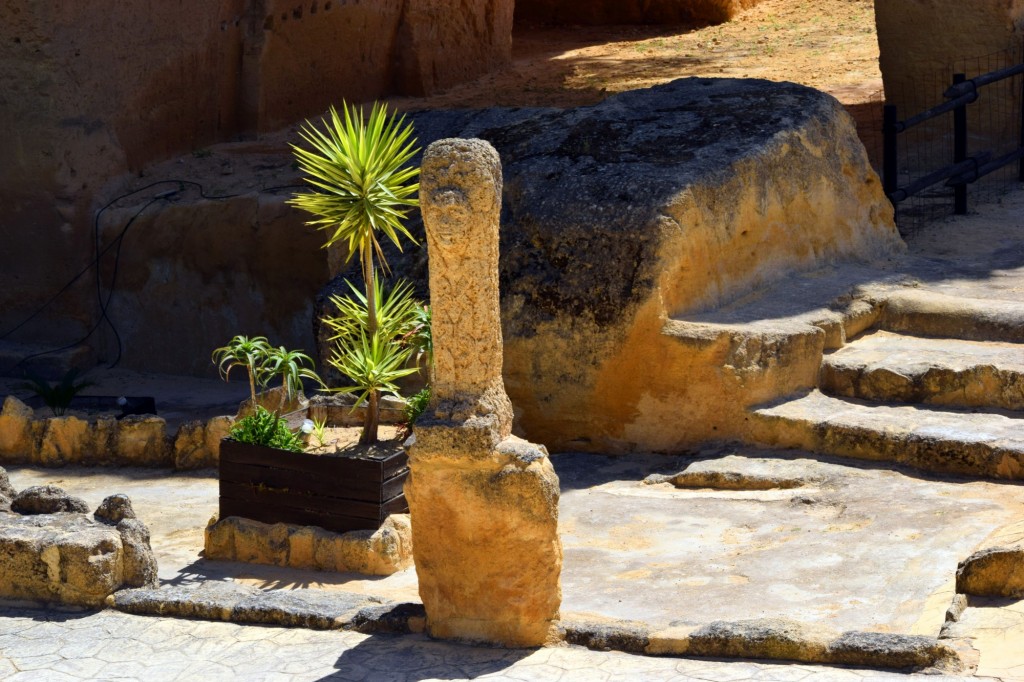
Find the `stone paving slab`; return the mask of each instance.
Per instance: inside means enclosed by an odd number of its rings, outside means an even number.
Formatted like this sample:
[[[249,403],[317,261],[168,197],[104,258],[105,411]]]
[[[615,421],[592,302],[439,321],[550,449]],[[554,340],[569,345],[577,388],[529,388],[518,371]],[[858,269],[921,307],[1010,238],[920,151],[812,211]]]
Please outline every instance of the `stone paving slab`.
[[[849,668],[719,661],[708,659],[644,658],[616,652],[599,652],[568,646],[531,650],[511,650],[474,647],[432,641],[420,636],[370,636],[352,632],[307,630],[134,616],[113,611],[81,614],[0,608],[0,680],[15,682],[80,682],[86,680],[121,680],[125,682],[238,682],[426,682],[430,680],[506,680],[560,682],[678,682],[693,680],[732,682],[763,680],[811,682],[846,682],[904,680],[918,676]],[[926,679],[937,682],[964,678],[930,674]]]
[[[562,612],[644,622],[655,629],[672,623],[698,626],[717,621],[735,622],[760,618],[778,618],[833,630],[938,636],[952,597],[957,565],[993,533],[1024,517],[1024,503],[1018,487],[983,481],[942,480],[865,464],[811,459],[806,454],[731,448],[704,453],[698,463],[686,458],[625,457],[561,454],[552,459],[562,481],[561,531],[565,555]],[[796,488],[753,491],[676,489],[672,484],[645,485],[641,482],[652,472],[671,476],[692,466],[702,471],[777,473],[817,482]]]

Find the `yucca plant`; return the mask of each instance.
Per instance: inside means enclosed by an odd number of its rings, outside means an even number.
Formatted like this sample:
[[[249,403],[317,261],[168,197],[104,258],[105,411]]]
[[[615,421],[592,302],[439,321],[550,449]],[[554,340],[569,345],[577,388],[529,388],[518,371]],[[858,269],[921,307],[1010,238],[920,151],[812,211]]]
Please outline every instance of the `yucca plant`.
[[[379,237],[383,235],[402,251],[402,238],[416,242],[403,223],[408,212],[418,204],[418,169],[407,164],[418,151],[412,138],[412,126],[405,124],[404,116],[391,115],[381,103],[374,104],[368,117],[364,117],[361,109],[343,104],[341,116],[332,106],[328,119],[322,120],[322,130],[307,122],[299,133],[311,149],[293,146],[300,167],[315,191],[296,195],[288,202],[316,216],[309,224],[330,232],[324,247],[340,242],[347,244],[349,260],[358,252],[363,275],[367,316],[365,337],[376,343],[383,340],[378,336],[378,311],[375,269],[375,259],[387,269]],[[367,396],[368,410],[360,443],[376,443],[379,417],[379,393],[371,390]]]
[[[399,339],[411,332],[416,323],[416,312],[418,304],[413,297],[413,287],[407,280],[399,280],[390,291],[385,291],[379,277],[374,278],[374,298],[377,302],[377,328],[383,339]],[[349,296],[331,295],[330,300],[340,313],[335,317],[324,317],[323,321],[334,333],[333,340],[346,336],[357,336],[360,330],[370,334],[369,316],[370,312],[368,297],[350,282],[346,280],[346,284],[353,293]]]
[[[400,395],[396,381],[419,370],[415,367],[406,367],[407,363],[412,352],[411,348],[394,343],[392,339],[383,339],[379,331],[371,337],[361,330],[358,335],[341,337],[335,343],[335,349],[329,364],[353,381],[353,385],[339,390],[355,392],[357,405],[366,400],[369,406],[371,396],[386,393],[396,396]],[[378,424],[376,421],[370,425],[375,432]]]

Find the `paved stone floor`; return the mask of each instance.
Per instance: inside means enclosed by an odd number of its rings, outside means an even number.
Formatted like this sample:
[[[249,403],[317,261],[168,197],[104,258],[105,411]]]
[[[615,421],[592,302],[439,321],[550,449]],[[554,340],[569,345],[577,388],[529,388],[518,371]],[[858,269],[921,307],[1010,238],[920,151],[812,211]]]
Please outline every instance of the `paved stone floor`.
[[[878,671],[691,659],[649,658],[566,647],[516,651],[463,646],[432,641],[420,636],[372,636],[336,631],[327,632],[133,616],[116,612],[76,613],[0,608],[0,679],[15,682],[78,682],[84,680],[159,682],[186,681],[304,682],[308,681],[409,682],[473,680],[478,679],[556,682],[665,681],[701,680],[712,682],[759,680],[814,682],[906,679],[911,676]],[[958,678],[927,676],[933,681]]]

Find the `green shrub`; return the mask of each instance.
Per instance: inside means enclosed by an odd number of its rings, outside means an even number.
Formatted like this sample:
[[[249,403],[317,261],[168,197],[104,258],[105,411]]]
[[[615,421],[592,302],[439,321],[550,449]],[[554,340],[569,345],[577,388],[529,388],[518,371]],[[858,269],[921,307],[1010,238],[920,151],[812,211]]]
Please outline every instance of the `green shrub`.
[[[304,445],[300,436],[289,429],[285,421],[276,414],[269,411],[261,406],[256,405],[253,413],[237,421],[231,428],[230,437],[239,442],[276,448],[296,452],[304,452]]]

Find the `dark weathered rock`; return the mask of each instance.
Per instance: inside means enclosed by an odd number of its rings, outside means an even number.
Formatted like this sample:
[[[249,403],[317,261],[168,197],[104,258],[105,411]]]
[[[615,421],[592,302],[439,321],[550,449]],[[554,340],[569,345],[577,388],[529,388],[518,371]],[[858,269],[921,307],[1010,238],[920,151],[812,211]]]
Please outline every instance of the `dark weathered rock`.
[[[1019,545],[988,547],[976,552],[959,564],[956,577],[956,589],[958,593],[979,596],[1017,598],[1024,597],[1024,543]]]
[[[406,634],[412,632],[422,632],[426,616],[425,607],[419,603],[402,603],[398,604],[386,603],[384,604],[367,606],[359,610],[351,619],[346,628],[366,634]]]
[[[650,642],[650,632],[645,624],[631,621],[595,622],[576,620],[562,620],[565,642],[600,651],[613,650],[639,654],[644,652]]]
[[[300,627],[314,629],[333,629],[345,626],[358,611],[369,604],[379,604],[381,600],[375,597],[353,593],[307,589],[266,591],[254,594],[235,605],[231,617],[232,622],[241,623],[269,624],[287,627]]]
[[[596,105],[574,109],[500,109],[420,112],[410,116],[422,147],[444,137],[482,138],[500,153],[503,178],[499,268],[505,383],[525,436],[550,448],[615,452],[644,449],[663,450],[712,438],[728,438],[745,429],[743,396],[791,390],[770,378],[753,389],[750,371],[738,377],[715,370],[699,379],[692,368],[722,362],[722,351],[697,359],[662,332],[666,320],[726,303],[794,272],[818,267],[827,261],[885,255],[901,247],[890,210],[847,114],[833,98],[799,85],[750,80],[683,79],[657,87],[615,95]],[[416,281],[418,294],[426,296],[426,250],[411,248],[400,254],[390,248],[385,255],[393,271]],[[330,311],[329,294],[350,291],[339,276],[321,292],[316,318]],[[325,329],[319,329],[318,352],[323,366],[330,350]],[[660,357],[664,362],[642,364],[637,357]],[[422,227],[411,221],[412,234],[422,234]],[[360,287],[355,267],[347,275]]]
[[[94,513],[94,517],[98,520],[112,525],[116,525],[124,519],[133,519],[137,518],[128,496],[121,494],[117,494],[106,497],[101,503]]]
[[[88,506],[85,501],[80,498],[72,496],[59,487],[51,485],[28,487],[14,497],[11,504],[12,511],[25,515],[65,513],[73,512],[78,513],[88,513]]]
[[[148,588],[123,590],[114,595],[108,604],[114,608],[123,612],[141,615],[157,615],[223,621],[230,621],[233,610],[236,606],[259,592],[257,588],[232,582],[222,581],[205,581],[197,585],[179,586],[166,586],[158,589]]]
[[[805,662],[823,662],[828,635],[794,622],[778,619],[759,619],[739,622],[714,622],[698,629],[690,635],[688,653],[696,656],[800,661]]]
[[[384,601],[377,597],[354,593],[309,589],[263,591],[256,588],[231,582],[216,582],[210,581],[194,586],[172,586],[155,589],[135,589],[122,591],[113,596],[110,605],[119,610],[132,614],[172,616],[253,624],[260,624],[317,629],[334,629],[348,626],[360,610],[379,605]]]
[[[868,632],[847,632],[829,643],[826,654],[831,663],[878,668],[903,669],[914,669],[936,667],[946,667],[955,668],[958,658],[954,650],[936,639],[931,637]]]
[[[157,562],[150,545],[150,535],[147,527],[143,522],[135,518],[126,517],[119,522],[116,527],[121,536],[122,543],[124,550],[124,564],[123,579],[125,584],[131,587],[155,587],[158,583],[158,571]]]

